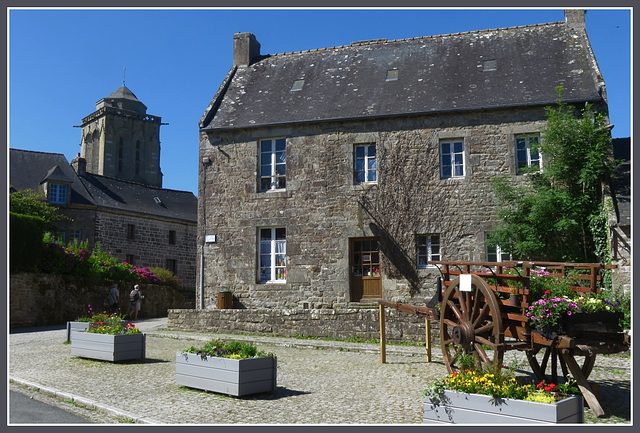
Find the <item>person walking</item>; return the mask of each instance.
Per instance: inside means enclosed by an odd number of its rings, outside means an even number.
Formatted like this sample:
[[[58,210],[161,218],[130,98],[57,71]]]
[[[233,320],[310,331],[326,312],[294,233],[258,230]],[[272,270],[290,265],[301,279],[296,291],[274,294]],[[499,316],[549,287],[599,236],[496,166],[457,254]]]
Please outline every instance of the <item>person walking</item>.
[[[132,319],[137,320],[138,315],[141,305],[141,297],[142,299],[141,291],[138,284],[136,284],[133,289],[130,293],[130,308],[129,319],[134,318]]]
[[[113,283],[113,284],[109,291],[108,296],[108,302],[111,308],[112,314],[116,314],[118,312],[119,308],[119,296],[118,283]]]

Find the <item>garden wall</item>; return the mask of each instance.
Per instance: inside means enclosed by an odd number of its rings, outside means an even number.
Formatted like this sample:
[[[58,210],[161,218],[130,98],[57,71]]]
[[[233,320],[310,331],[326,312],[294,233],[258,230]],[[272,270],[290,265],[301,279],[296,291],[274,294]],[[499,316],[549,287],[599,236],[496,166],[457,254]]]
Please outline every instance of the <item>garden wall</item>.
[[[87,314],[89,304],[94,312],[109,311],[106,299],[111,282],[59,275],[29,273],[10,274],[10,328],[64,324]],[[168,309],[183,308],[194,308],[195,299],[191,289],[184,292],[171,287],[146,284],[140,284],[145,297],[142,301],[142,306],[138,318],[166,317]],[[128,295],[134,283],[120,283],[121,310],[128,315],[129,304]]]
[[[172,329],[226,333],[235,333],[268,334],[291,337],[302,336],[323,338],[350,339],[356,337],[364,340],[379,339],[379,308],[318,309],[226,309],[192,310],[170,309],[168,313],[168,327]],[[425,342],[425,319],[385,307],[386,341]],[[438,338],[437,323],[432,323],[431,342]]]

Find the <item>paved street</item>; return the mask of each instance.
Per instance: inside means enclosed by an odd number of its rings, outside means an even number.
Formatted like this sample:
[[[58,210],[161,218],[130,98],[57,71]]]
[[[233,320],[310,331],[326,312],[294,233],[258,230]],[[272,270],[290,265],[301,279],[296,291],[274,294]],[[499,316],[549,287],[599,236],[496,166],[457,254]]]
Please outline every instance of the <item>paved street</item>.
[[[41,396],[36,392],[31,392],[24,390],[17,391],[11,390],[9,397],[9,422],[12,424],[84,424],[92,422],[85,418],[60,408],[57,404],[51,404],[40,400]]]
[[[379,344],[297,339],[242,335],[231,336],[166,330],[166,319],[151,319],[135,322],[147,335],[147,359],[114,363],[70,357],[70,344],[64,344],[66,332],[63,328],[10,334],[10,362],[9,373],[13,390],[17,387],[48,396],[97,423],[209,424],[421,424],[422,392],[430,382],[447,374],[438,348],[433,349],[434,362],[426,363],[423,347],[388,345],[387,364],[380,364]],[[175,384],[175,358],[176,352],[214,337],[241,339],[257,342],[260,349],[273,352],[278,356],[277,387],[274,393],[237,398],[180,387]],[[631,419],[630,400],[630,355],[599,356],[590,379],[599,385],[600,401],[607,414],[604,418],[594,418],[586,409],[586,422],[611,423],[629,423]],[[508,352],[504,362],[509,362],[520,353]],[[530,371],[526,360],[521,360],[523,374]]]

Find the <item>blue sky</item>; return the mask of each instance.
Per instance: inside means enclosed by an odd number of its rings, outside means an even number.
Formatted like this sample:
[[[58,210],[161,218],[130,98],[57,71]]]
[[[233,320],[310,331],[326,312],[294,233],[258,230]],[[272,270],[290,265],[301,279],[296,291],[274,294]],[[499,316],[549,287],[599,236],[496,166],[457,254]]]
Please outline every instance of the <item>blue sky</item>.
[[[80,120],[95,111],[95,103],[125,84],[147,107],[147,113],[161,117],[169,125],[161,126],[161,168],[164,174],[163,187],[197,193],[198,149],[198,122],[232,64],[233,33],[252,32],[257,36],[263,55],[344,45],[355,41],[380,38],[397,39],[533,24],[565,20],[563,9],[553,9],[341,9],[205,9],[13,9],[9,11],[9,146],[13,148],[63,153],[69,161],[80,151]],[[629,137],[631,133],[631,8],[617,9],[586,9],[587,32],[607,87],[613,138]]]

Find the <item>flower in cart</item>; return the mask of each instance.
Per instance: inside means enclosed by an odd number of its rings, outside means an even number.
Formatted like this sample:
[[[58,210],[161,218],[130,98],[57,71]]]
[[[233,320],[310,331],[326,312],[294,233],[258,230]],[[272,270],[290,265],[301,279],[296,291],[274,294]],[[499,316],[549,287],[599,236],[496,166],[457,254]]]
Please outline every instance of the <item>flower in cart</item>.
[[[546,331],[551,331],[558,326],[563,316],[569,316],[582,311],[581,305],[574,300],[564,297],[550,297],[547,295],[531,304],[525,312],[531,326],[535,329]]]

